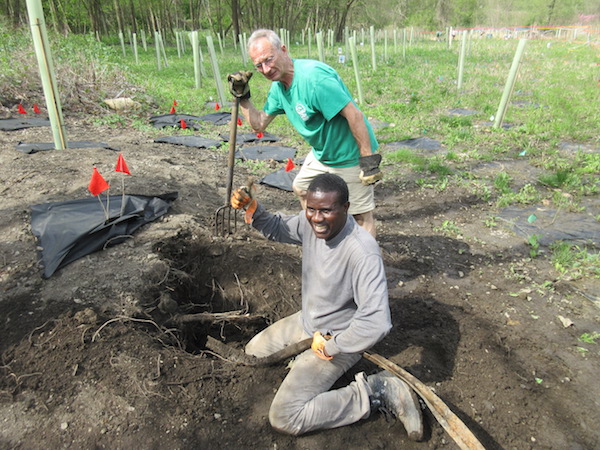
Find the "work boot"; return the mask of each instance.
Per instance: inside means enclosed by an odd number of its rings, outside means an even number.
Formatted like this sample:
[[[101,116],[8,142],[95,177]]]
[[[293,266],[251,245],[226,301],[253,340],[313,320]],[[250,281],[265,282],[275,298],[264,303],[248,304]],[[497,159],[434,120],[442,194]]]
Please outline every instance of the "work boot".
[[[408,436],[411,440],[418,441],[423,438],[423,425],[421,409],[416,395],[412,389],[403,381],[388,371],[383,371],[367,377],[367,383],[372,393],[370,397],[371,406],[371,410],[380,410],[384,412],[389,412],[402,422],[407,432]]]

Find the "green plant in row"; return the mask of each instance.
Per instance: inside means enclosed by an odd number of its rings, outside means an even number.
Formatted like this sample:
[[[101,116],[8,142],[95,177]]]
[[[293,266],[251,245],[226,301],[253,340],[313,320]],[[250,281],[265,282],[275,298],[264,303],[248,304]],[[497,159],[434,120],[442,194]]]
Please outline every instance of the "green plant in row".
[[[418,172],[428,172],[442,177],[452,174],[452,170],[444,163],[444,159],[455,159],[455,153],[450,153],[448,157],[442,157],[438,156],[428,157],[417,154],[409,149],[400,149],[387,154],[386,153],[385,160],[388,163],[405,163],[410,164],[413,169]]]
[[[550,246],[552,254],[551,260],[556,271],[563,277],[568,278],[573,280],[588,277],[600,278],[600,254],[584,247],[563,241],[556,241]]]

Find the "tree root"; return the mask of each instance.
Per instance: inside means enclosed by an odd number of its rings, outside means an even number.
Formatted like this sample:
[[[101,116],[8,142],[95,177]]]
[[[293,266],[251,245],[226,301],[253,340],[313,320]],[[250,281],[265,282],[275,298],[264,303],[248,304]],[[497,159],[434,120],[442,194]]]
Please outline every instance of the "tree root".
[[[259,358],[249,355],[238,349],[232,347],[208,335],[207,338],[206,347],[224,358],[237,364],[256,367],[264,367],[272,365],[294,356],[310,348],[312,342],[312,338],[308,338],[294,344],[290,345],[279,351],[266,357]]]

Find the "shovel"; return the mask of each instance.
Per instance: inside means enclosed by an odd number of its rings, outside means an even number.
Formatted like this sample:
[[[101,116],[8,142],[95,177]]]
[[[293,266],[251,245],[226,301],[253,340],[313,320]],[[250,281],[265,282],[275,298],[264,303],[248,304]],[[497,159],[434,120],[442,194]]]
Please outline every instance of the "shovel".
[[[240,99],[236,98],[233,106],[230,125],[228,165],[227,191],[224,205],[217,209],[215,214],[214,231],[216,236],[226,236],[237,231],[237,216],[238,210],[233,209],[230,204],[230,199],[232,194],[233,180],[233,173],[235,162],[235,157],[237,130],[237,124],[238,120]]]

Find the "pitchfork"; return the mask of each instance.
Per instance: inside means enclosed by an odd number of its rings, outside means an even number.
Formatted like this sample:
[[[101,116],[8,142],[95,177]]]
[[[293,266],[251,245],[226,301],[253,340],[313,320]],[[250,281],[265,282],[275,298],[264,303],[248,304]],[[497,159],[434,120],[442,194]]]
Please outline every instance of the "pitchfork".
[[[237,231],[237,220],[238,210],[233,209],[230,204],[230,199],[232,194],[233,180],[233,175],[235,160],[236,141],[240,99],[236,98],[233,106],[230,125],[228,165],[227,191],[224,205],[217,209],[215,215],[215,226],[214,224],[215,235],[222,236],[226,236],[232,233],[232,224],[233,226],[233,232]]]

